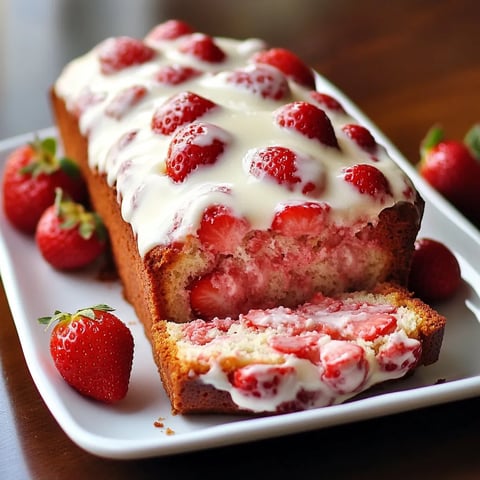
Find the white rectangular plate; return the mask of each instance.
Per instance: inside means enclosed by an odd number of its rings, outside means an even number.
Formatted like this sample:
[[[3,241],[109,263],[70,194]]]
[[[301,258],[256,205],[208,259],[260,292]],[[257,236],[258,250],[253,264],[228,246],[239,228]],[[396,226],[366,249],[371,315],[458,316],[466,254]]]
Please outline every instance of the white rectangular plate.
[[[322,78],[322,89],[335,95],[349,112],[367,127],[413,180],[426,202],[425,215],[420,235],[439,239],[455,252],[461,265],[463,284],[455,298],[436,308],[449,319],[439,361],[435,365],[420,368],[409,378],[378,387],[346,404],[265,418],[254,418],[220,415],[172,416],[169,401],[161,385],[148,342],[142,328],[131,307],[122,297],[118,282],[100,282],[93,271],[72,274],[55,271],[41,258],[33,239],[14,231],[7,222],[1,207],[0,220],[0,271],[27,364],[34,381],[47,406],[67,435],[82,448],[98,456],[127,459],[166,455],[228,445],[342,424],[474,396],[480,394],[480,233],[449,205],[418,176],[413,168],[367,118],[345,96]],[[135,339],[135,355],[128,396],[116,406],[108,406],[90,401],[69,388],[56,371],[49,353],[49,333],[36,322],[37,318],[52,313],[57,309],[71,312],[97,303],[108,303],[116,309],[116,313],[130,327]],[[33,133],[0,142],[0,159],[2,163],[13,148],[33,139]],[[42,137],[56,134],[53,128],[38,133]],[[164,426],[153,425],[159,420]]]

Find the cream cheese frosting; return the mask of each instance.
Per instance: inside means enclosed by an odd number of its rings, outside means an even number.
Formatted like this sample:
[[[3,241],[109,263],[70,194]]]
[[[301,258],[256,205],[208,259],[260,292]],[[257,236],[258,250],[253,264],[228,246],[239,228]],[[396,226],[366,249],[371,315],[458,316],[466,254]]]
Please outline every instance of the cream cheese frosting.
[[[145,42],[156,52],[150,60],[108,75],[102,73],[98,58],[102,43],[67,65],[54,86],[56,95],[65,100],[68,110],[78,113],[81,133],[88,138],[89,165],[106,175],[109,184],[116,188],[123,219],[131,225],[138,242],[139,252],[144,256],[153,246],[179,240],[196,232],[204,209],[214,203],[224,204],[249,221],[253,229],[269,229],[275,211],[285,204],[307,201],[327,202],[331,207],[333,218],[340,224],[353,224],[358,220],[376,222],[380,211],[401,201],[414,202],[412,185],[383,147],[379,146],[374,157],[360,148],[342,132],[342,126],[358,122],[347,113],[325,109],[332,123],[339,145],[338,149],[327,146],[293,131],[280,128],[273,120],[273,113],[284,104],[295,101],[312,102],[309,89],[289,79],[287,94],[279,100],[265,98],[228,81],[228,75],[234,70],[252,68],[252,55],[265,48],[264,42],[255,39],[237,40],[217,37],[213,40],[226,54],[223,62],[211,63],[196,59],[180,50],[183,37],[172,40],[156,40],[146,37]],[[182,183],[175,183],[165,172],[167,154],[172,136],[155,133],[151,127],[152,117],[156,109],[175,94],[185,91],[194,92],[214,102],[216,106],[201,116],[200,120],[220,129],[227,146],[216,164],[200,167]],[[257,178],[249,174],[248,163],[253,151],[270,146],[281,146],[290,148],[302,156],[314,159],[314,168],[298,166],[303,179],[322,177],[325,186],[321,194],[314,197],[297,190],[291,191],[273,181]],[[372,164],[387,177],[392,195],[382,202],[359,192],[341,178],[343,168],[361,163]],[[156,80],[158,69],[167,65],[183,65],[196,69],[201,73],[178,85],[167,85]],[[132,87],[141,87],[142,97],[118,118],[106,113],[120,93]],[[318,75],[315,82],[317,91],[329,91],[326,82]],[[86,109],[78,111],[78,102],[85,96],[94,100]],[[183,212],[180,222],[177,212]]]

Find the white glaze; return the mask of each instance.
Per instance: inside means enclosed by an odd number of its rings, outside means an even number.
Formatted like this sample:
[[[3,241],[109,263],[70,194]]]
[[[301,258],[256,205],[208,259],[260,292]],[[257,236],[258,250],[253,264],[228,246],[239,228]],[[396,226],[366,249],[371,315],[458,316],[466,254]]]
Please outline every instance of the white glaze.
[[[265,47],[261,41],[252,39],[244,41],[222,38],[214,39],[227,54],[226,60],[219,64],[205,63],[179,52],[177,48],[183,38],[171,41],[145,41],[159,53],[150,61],[107,76],[101,73],[97,57],[98,47],[68,64],[55,84],[55,93],[65,100],[69,109],[74,109],[76,98],[87,88],[104,98],[86,110],[80,117],[80,129],[89,138],[89,163],[106,174],[109,184],[116,187],[124,220],[130,223],[138,240],[139,251],[143,255],[156,245],[169,243],[196,231],[203,209],[214,202],[223,203],[248,219],[253,228],[268,229],[278,204],[304,200],[326,201],[331,205],[333,218],[341,224],[351,224],[360,219],[375,222],[380,210],[402,200],[413,201],[405,196],[405,177],[381,146],[378,150],[374,164],[388,177],[393,196],[385,203],[377,202],[367,195],[361,195],[350,185],[338,178],[345,166],[361,163],[372,163],[370,156],[354,145],[341,131],[342,125],[356,121],[348,115],[329,111],[341,151],[323,145],[300,134],[280,128],[273,121],[272,112],[285,103],[295,100],[308,100],[308,90],[290,81],[291,96],[279,101],[265,99],[228,83],[226,79],[230,71],[248,65],[251,54]],[[203,115],[200,120],[220,126],[230,139],[226,151],[214,166],[199,168],[182,183],[174,183],[165,173],[165,161],[171,137],[154,133],[150,126],[154,110],[172,95],[185,90],[193,91],[214,101],[219,106]],[[284,146],[315,159],[318,165],[301,169],[301,175],[324,178],[326,187],[321,197],[306,196],[297,191],[290,191],[273,181],[257,179],[245,172],[251,150],[273,145]],[[119,91],[133,85],[141,85],[149,89],[144,98],[119,121],[104,114],[106,108]],[[206,73],[177,86],[161,85],[153,79],[159,66],[177,63],[200,69]],[[136,130],[137,136],[121,150],[115,145],[122,136]],[[184,215],[177,229],[172,234],[172,224],[179,218],[178,211]],[[318,79],[317,90],[322,92],[322,82]]]

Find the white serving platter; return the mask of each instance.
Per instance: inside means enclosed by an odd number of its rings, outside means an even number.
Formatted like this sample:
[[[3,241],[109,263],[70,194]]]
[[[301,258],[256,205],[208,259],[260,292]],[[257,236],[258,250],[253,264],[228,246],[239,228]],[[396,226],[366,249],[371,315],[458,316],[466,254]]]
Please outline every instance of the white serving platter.
[[[219,415],[171,415],[169,402],[160,382],[149,344],[131,306],[124,301],[119,282],[99,282],[94,270],[73,274],[54,271],[39,255],[33,239],[17,232],[7,223],[1,207],[0,216],[0,272],[25,358],[32,377],[46,405],[68,437],[88,452],[106,458],[129,459],[169,455],[268,438],[372,418],[480,395],[480,232],[422,180],[411,165],[371,122],[341,92],[321,78],[323,90],[336,96],[350,113],[366,126],[412,179],[426,202],[425,215],[419,236],[439,239],[453,250],[461,265],[463,282],[458,294],[449,302],[434,306],[449,319],[439,361],[433,365],[419,368],[413,376],[374,389],[345,404],[307,411],[260,418]],[[72,311],[97,303],[107,303],[114,307],[118,316],[130,327],[135,339],[135,355],[128,395],[119,405],[107,406],[86,399],[67,386],[57,373],[49,354],[49,335],[36,319],[58,310]],[[12,149],[34,138],[34,132],[0,142],[0,165]],[[54,128],[36,132],[41,137],[57,134]],[[158,420],[163,426],[155,425]]]

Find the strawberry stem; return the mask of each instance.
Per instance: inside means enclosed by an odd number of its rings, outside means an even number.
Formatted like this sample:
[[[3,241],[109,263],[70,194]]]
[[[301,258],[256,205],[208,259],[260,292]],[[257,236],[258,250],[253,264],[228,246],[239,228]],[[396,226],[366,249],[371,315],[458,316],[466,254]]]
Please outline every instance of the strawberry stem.
[[[474,157],[478,160],[480,160],[480,123],[473,125],[473,126],[467,133],[464,138],[464,142],[471,151]]]
[[[57,216],[62,220],[60,227],[66,230],[72,229],[78,227],[78,231],[81,237],[88,241],[94,234],[102,242],[106,240],[107,236],[105,227],[99,215],[95,212],[87,211],[83,205],[73,201],[65,195],[61,189],[57,188],[54,205]]]
[[[426,153],[437,145],[443,140],[444,136],[444,132],[440,125],[435,125],[430,128],[420,145],[420,152],[422,159],[426,154]]]
[[[73,321],[76,318],[80,317],[80,316],[89,318],[95,321],[95,311],[110,312],[114,311],[115,309],[106,304],[98,304],[92,307],[84,308],[78,310],[73,314],[56,310],[52,316],[48,316],[40,317],[37,321],[41,324],[46,325],[46,331],[52,325],[56,323],[67,322]]]
[[[34,141],[29,144],[33,151],[35,156],[34,160],[20,170],[21,173],[25,174],[29,174],[35,177],[42,173],[45,174],[50,175],[59,170],[63,171],[69,176],[75,178],[80,176],[80,170],[77,164],[71,159],[64,157],[59,159],[56,155],[57,145],[55,138],[49,137],[42,140],[36,135]]]

